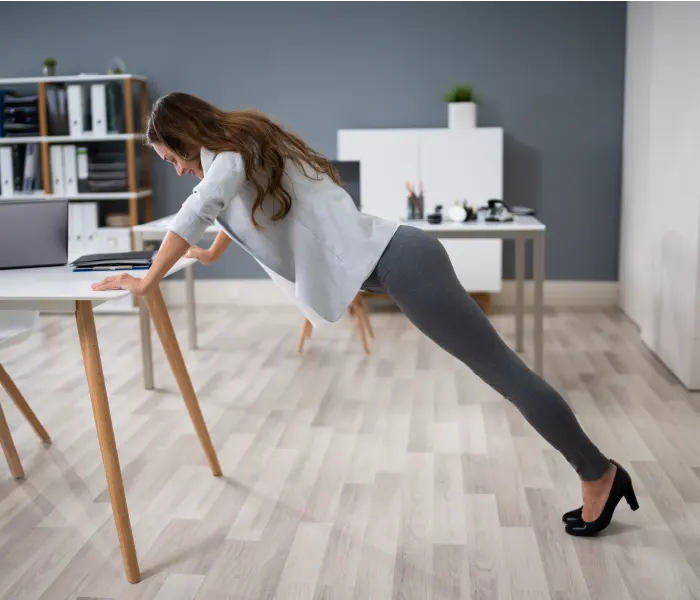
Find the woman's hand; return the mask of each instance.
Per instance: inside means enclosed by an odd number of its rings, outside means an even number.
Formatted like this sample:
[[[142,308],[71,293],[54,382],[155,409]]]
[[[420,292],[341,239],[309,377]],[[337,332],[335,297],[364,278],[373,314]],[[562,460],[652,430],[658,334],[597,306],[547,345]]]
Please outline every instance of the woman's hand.
[[[219,258],[213,253],[211,248],[209,249],[204,249],[197,246],[190,246],[185,255],[185,258],[192,258],[197,260],[203,264],[209,264],[213,262]]]
[[[190,246],[184,257],[197,259],[203,264],[209,264],[219,259],[231,243],[231,238],[221,230],[217,235],[212,246],[208,249],[203,249],[196,246]]]
[[[107,277],[98,283],[92,284],[92,290],[97,291],[122,290],[127,290],[136,296],[144,296],[147,292],[143,279],[134,277],[127,273],[120,273],[122,274]]]

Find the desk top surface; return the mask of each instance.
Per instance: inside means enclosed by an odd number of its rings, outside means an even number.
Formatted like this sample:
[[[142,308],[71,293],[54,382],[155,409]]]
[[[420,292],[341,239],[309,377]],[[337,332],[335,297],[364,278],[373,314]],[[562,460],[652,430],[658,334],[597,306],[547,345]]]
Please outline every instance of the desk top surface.
[[[513,221],[504,223],[488,222],[481,220],[462,223],[447,221],[437,225],[430,224],[426,221],[400,221],[401,224],[417,227],[427,231],[451,233],[463,233],[467,235],[471,232],[501,232],[508,233],[545,231],[546,226],[533,216],[516,216]],[[160,234],[164,235],[167,231],[168,226],[174,215],[146,223],[134,226],[132,230],[144,234]],[[217,223],[207,228],[206,233],[211,234],[221,231],[221,227]]]
[[[100,304],[127,296],[130,292],[122,290],[96,292],[91,289],[91,285],[112,274],[118,274],[125,271],[104,271],[74,272],[72,267],[67,265],[56,267],[0,270],[0,309],[3,302],[12,302],[23,301],[64,302],[68,301],[89,300],[96,304]],[[196,262],[194,259],[181,259],[165,276],[169,276]],[[136,277],[142,278],[147,274],[145,270],[127,271]]]

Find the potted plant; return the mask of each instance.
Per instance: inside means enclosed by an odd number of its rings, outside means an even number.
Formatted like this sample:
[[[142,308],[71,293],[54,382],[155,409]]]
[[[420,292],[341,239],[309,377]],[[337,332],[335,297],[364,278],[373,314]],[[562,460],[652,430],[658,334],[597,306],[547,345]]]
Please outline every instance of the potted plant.
[[[43,76],[56,76],[56,67],[57,63],[55,59],[51,58],[46,58],[43,63]]]
[[[468,84],[457,84],[443,97],[444,101],[448,103],[448,128],[472,128],[476,127],[477,106],[478,100],[474,94],[472,85]]]

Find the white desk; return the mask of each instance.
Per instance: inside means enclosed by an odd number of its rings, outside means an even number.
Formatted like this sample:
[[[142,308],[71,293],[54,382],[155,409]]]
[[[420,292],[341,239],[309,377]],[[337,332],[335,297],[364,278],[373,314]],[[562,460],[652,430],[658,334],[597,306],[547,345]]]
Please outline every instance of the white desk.
[[[92,307],[127,296],[129,292],[120,290],[95,293],[90,284],[105,278],[106,272],[73,272],[71,266],[59,267],[0,271],[0,310],[33,310],[75,313],[76,321],[101,453],[127,580],[132,583],[138,582],[141,576],[136,553],[112,423]],[[153,321],[185,402],[188,411],[213,474],[217,476],[222,473],[172,326],[160,288],[149,294],[140,304],[142,316],[141,324],[148,324],[148,312]],[[193,260],[183,259],[175,265],[167,275],[192,267]],[[142,343],[150,345],[150,328],[141,327]],[[145,271],[132,271],[133,276],[142,277]]]
[[[544,272],[544,246],[546,226],[534,217],[525,216],[508,223],[493,223],[478,221],[463,223],[446,222],[438,225],[432,225],[424,221],[408,221],[403,224],[422,228],[439,238],[450,239],[513,239],[515,244],[516,290],[516,350],[521,353],[524,348],[524,289],[526,245],[527,241],[533,241],[533,250],[532,254],[534,291],[533,304],[534,328],[533,344],[534,348],[534,370],[541,375],[543,371],[543,327],[544,301],[543,294]],[[151,222],[133,227],[136,249],[142,249],[145,243],[161,241],[166,236],[168,223],[174,217],[170,216]],[[186,283],[186,301],[188,318],[189,346],[195,349],[197,344],[196,331],[194,278],[191,266],[185,269]],[[145,355],[148,348],[144,347],[144,375],[147,387],[152,386],[152,369],[147,366],[150,362],[150,355]],[[221,229],[217,224],[206,229],[205,238],[212,239]]]

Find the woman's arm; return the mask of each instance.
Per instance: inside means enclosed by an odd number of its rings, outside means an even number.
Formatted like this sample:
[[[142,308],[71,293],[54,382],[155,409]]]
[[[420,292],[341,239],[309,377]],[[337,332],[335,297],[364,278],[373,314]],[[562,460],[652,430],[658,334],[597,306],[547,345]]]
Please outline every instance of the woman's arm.
[[[208,264],[217,260],[220,258],[231,243],[231,239],[225,232],[219,232],[214,242],[210,248],[206,249],[194,246],[190,247],[185,256],[188,258],[194,258],[198,260],[203,264]]]
[[[217,155],[201,183],[197,185],[173,219],[163,243],[146,276],[142,279],[134,277],[126,273],[105,278],[99,283],[93,284],[92,289],[98,291],[121,289],[129,290],[136,295],[144,295],[158,285],[160,281],[190,247],[196,245],[209,225],[213,224],[219,213],[235,199],[245,181],[245,173],[242,159],[238,153],[225,152]],[[220,247],[225,243],[217,238]]]

